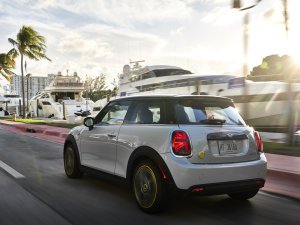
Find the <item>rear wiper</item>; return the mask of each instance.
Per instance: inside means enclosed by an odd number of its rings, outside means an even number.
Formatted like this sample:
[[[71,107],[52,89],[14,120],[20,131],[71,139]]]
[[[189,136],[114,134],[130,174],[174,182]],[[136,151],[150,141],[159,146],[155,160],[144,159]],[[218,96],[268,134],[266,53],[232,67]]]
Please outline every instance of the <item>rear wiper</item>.
[[[227,120],[215,119],[206,119],[198,121],[203,124],[216,125],[221,125],[225,123],[226,121]]]

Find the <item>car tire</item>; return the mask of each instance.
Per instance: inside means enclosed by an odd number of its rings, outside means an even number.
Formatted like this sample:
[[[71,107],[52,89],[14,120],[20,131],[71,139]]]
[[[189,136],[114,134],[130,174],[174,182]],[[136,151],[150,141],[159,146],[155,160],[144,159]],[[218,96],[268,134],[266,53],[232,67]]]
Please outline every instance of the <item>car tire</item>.
[[[80,170],[80,165],[75,151],[76,151],[72,145],[68,145],[65,150],[64,153],[64,167],[66,175],[70,178],[77,178],[81,177],[82,173]]]
[[[253,197],[258,193],[259,189],[257,189],[248,191],[243,192],[231,193],[228,194],[231,198],[239,200],[245,200],[249,199]]]
[[[152,162],[147,160],[139,163],[135,168],[132,180],[132,186],[135,198],[139,208],[148,213],[156,213],[162,211],[165,207],[167,203],[167,198],[168,200],[166,189],[166,185],[163,180],[160,172],[157,166]]]

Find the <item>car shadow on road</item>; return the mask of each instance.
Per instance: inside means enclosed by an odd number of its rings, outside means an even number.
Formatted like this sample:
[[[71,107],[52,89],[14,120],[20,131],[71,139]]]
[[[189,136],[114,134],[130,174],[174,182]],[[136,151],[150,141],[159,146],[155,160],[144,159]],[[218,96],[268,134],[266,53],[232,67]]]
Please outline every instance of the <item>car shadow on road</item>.
[[[237,214],[241,215],[243,212],[247,213],[247,217],[251,216],[253,210],[253,206],[250,200],[241,201],[232,199],[225,195],[218,195],[214,196],[202,196],[196,197],[192,196],[184,198],[178,201],[175,201],[168,210],[170,213],[174,213],[178,214],[177,209],[178,206],[184,206],[185,210],[192,214],[197,213],[199,216],[199,212],[210,212],[216,215],[229,217],[232,216],[234,217]]]
[[[219,195],[217,196],[208,196],[196,197],[192,196],[184,197],[180,197],[174,196],[170,198],[169,207],[164,212],[156,215],[160,217],[167,217],[172,216],[172,218],[181,218],[184,216],[188,216],[189,218],[215,216],[222,217],[235,220],[237,214],[241,217],[246,214],[245,223],[247,225],[253,213],[253,206],[250,200],[242,201],[234,200],[225,195]],[[123,185],[118,182],[104,179],[100,179],[96,176],[92,175],[84,175],[80,180],[76,181],[76,186],[81,187],[89,193],[93,193],[94,197],[104,198],[103,195],[110,202],[115,202],[119,204],[121,202],[127,206],[126,210],[129,215],[132,210],[134,214],[136,210],[140,211],[136,206],[134,197],[130,189],[124,185]],[[69,182],[74,182],[74,179]]]

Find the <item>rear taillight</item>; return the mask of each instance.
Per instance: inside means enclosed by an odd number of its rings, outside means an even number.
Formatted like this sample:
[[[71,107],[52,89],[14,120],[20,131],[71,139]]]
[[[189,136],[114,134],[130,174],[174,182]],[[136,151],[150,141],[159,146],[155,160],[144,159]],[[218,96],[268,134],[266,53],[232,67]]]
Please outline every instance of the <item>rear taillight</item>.
[[[258,131],[254,131],[254,134],[257,147],[259,153],[263,153],[263,143]]]
[[[188,136],[186,132],[182,131],[174,131],[172,134],[172,149],[174,154],[180,156],[187,156],[191,155],[191,144]]]

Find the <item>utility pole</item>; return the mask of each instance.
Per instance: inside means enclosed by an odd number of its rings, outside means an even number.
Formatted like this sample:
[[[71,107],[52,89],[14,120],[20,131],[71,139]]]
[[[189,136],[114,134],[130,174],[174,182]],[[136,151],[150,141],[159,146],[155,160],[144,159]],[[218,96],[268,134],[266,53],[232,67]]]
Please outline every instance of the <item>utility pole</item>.
[[[248,112],[249,112],[247,99],[248,93],[248,86],[246,80],[247,80],[248,70],[248,49],[249,37],[248,39],[249,31],[249,11],[245,12],[243,23],[243,41],[244,53],[244,57],[243,74],[245,79],[243,91],[244,99],[244,110],[243,114],[245,119],[248,120],[249,118]]]

